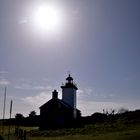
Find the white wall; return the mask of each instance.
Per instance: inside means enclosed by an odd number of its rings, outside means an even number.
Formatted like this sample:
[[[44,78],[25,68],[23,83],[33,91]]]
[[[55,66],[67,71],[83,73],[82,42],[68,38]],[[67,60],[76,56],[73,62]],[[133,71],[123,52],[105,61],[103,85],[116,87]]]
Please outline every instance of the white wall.
[[[63,88],[62,91],[62,100],[73,107],[74,108],[76,108],[76,90],[73,88]]]

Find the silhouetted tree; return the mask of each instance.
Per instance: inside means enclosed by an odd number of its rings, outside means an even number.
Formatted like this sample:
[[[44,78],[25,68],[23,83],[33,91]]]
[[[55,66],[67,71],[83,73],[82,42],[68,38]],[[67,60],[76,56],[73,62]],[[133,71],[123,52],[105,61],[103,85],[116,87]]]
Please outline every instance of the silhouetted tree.
[[[23,114],[18,113],[15,115],[15,119],[18,120],[22,120],[24,118]]]
[[[35,126],[39,124],[39,116],[35,114],[37,113],[35,111],[31,111],[29,115],[29,117],[27,117],[26,122],[27,125],[30,126]]]
[[[115,109],[111,109],[110,114],[110,115],[114,115],[117,111]]]
[[[36,116],[36,112],[35,111],[31,111],[29,115],[29,118],[32,118]]]
[[[17,113],[15,116],[15,124],[18,125],[23,125],[24,124],[25,116],[24,118],[23,114]]]

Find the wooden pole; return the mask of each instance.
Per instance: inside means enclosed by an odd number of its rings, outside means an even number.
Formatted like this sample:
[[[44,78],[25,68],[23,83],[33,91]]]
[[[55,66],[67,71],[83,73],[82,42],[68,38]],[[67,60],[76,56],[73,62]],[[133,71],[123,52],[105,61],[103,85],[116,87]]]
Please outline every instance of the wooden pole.
[[[11,120],[12,111],[12,107],[13,101],[11,99],[10,106],[10,118]]]
[[[2,134],[4,134],[4,127],[5,115],[6,102],[6,88],[5,86],[4,99],[3,112],[3,121],[2,130]]]
[[[11,123],[10,125],[11,121],[10,123],[12,112],[12,107],[13,101],[11,99],[10,106],[10,111],[9,124],[8,136],[8,140],[10,140],[10,135]]]

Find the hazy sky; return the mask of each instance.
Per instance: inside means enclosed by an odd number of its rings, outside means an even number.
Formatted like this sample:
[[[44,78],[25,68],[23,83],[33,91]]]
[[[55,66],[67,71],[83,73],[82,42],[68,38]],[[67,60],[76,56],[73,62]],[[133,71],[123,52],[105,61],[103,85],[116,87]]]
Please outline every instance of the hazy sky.
[[[78,108],[82,111],[82,115],[90,115],[96,111],[102,112],[103,109],[117,109],[123,107],[129,109],[136,109],[140,108],[140,0],[0,0],[0,113],[2,117],[4,87],[7,86],[7,91],[6,116],[8,116],[9,110],[10,99],[13,99],[13,117],[17,112],[27,115],[33,110],[37,111],[39,115],[39,106],[51,99],[51,93],[53,89],[57,89],[61,94],[61,86],[70,70],[70,72],[78,86],[77,104]],[[33,25],[32,16],[38,6],[39,6],[45,3],[48,4],[55,5],[56,9],[60,11],[62,18],[61,24],[52,32],[50,31],[42,31]]]

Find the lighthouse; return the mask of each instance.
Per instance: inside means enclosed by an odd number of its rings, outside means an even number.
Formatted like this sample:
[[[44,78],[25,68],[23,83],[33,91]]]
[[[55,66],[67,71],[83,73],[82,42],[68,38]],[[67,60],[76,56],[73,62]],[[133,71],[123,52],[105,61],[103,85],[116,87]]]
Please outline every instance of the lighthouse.
[[[61,86],[62,90],[62,99],[60,99],[58,98],[58,94],[57,90],[54,90],[52,93],[52,99],[51,99],[40,107],[40,128],[41,130],[50,129],[62,128],[66,127],[70,127],[78,125],[78,120],[80,120],[81,116],[81,111],[76,108],[76,93],[78,89],[77,86],[73,81],[73,79],[70,74],[69,74],[67,78],[66,77],[66,82]]]
[[[76,109],[76,91],[78,90],[77,86],[73,81],[73,79],[70,74],[69,74],[67,78],[66,79],[65,85],[64,83],[61,87],[62,89],[62,101],[66,103],[75,109]]]

